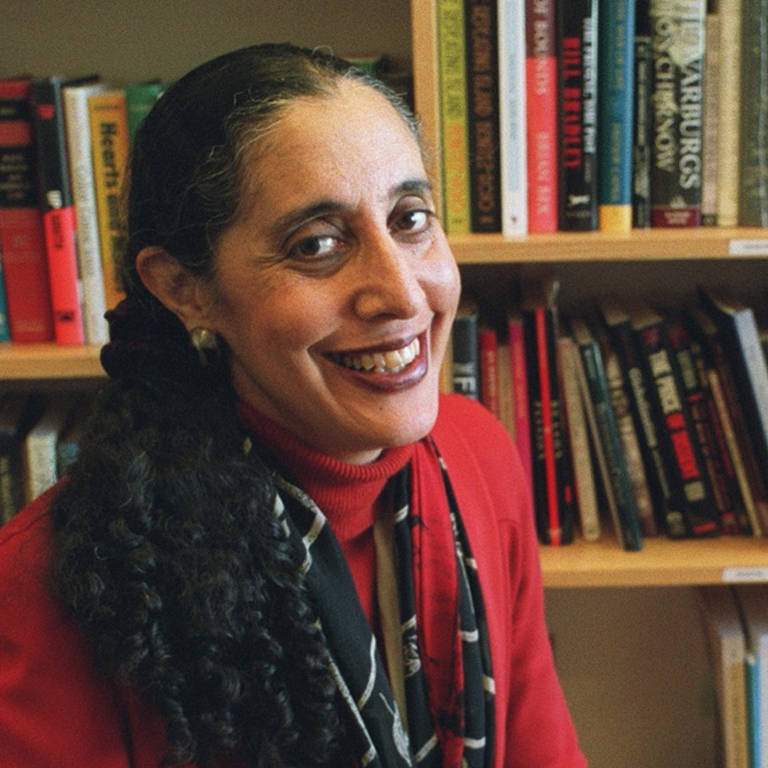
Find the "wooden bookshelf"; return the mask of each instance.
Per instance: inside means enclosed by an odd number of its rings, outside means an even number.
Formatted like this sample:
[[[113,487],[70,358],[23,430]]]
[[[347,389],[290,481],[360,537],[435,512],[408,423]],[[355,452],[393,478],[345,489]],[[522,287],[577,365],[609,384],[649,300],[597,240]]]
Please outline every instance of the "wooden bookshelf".
[[[100,346],[64,346],[41,343],[19,344],[5,343],[0,345],[0,381],[9,380],[33,380],[80,379],[97,378],[105,375],[99,361]]]

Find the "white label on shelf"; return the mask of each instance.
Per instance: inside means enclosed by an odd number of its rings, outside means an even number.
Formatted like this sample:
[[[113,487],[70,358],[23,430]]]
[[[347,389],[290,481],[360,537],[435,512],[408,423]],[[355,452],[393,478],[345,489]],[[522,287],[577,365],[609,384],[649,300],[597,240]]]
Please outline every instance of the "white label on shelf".
[[[729,255],[738,256],[768,256],[768,238],[763,239],[733,239],[729,240]]]
[[[768,581],[768,566],[758,566],[756,567],[736,567],[723,569],[722,576],[722,583],[763,582]]]

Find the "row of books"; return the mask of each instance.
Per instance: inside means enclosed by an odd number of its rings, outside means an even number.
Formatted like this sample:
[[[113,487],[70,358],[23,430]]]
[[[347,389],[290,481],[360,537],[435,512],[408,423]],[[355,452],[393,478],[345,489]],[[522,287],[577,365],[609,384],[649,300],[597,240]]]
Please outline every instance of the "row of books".
[[[0,394],[0,524],[5,523],[23,507],[65,475],[77,455],[80,431],[85,404],[83,397],[75,393],[59,393],[54,396],[45,396],[37,392],[8,391]]]
[[[0,79],[0,336],[0,341],[27,342],[55,341],[60,344],[102,344],[108,340],[104,311],[117,303],[121,294],[115,275],[116,258],[126,245],[121,200],[124,172],[131,141],[136,128],[164,87],[159,82],[137,83],[115,87],[94,76],[72,79],[59,75],[41,78],[20,77]]]
[[[472,301],[463,302],[453,328],[449,388],[480,400],[500,418],[517,442],[532,487],[538,534],[542,543],[556,545],[571,543],[578,530],[586,541],[598,540],[605,525],[604,510],[622,548],[639,551],[646,536],[666,535],[673,538],[705,537],[721,535],[768,535],[768,371],[765,340],[752,307],[714,287],[700,288],[696,297],[680,310],[660,312],[640,300],[625,304],[615,297],[596,299],[593,313],[559,316],[556,279],[524,285],[520,305],[508,313],[502,328],[486,319]]]
[[[567,230],[627,231],[633,227],[768,226],[768,5],[762,0],[437,0],[440,136],[444,190],[444,215],[448,233],[499,232],[510,235]]]
[[[768,584],[740,584],[735,586],[708,586],[697,589],[708,645],[717,713],[719,759],[717,763],[725,768],[761,768],[768,765]]]

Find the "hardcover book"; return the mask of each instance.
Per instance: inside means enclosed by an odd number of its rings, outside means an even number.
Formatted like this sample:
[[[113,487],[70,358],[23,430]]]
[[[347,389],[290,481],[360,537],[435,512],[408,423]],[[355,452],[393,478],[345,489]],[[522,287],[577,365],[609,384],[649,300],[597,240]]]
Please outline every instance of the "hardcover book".
[[[452,356],[452,387],[454,392],[460,393],[473,399],[479,400],[480,394],[480,373],[478,339],[478,326],[479,322],[478,309],[475,302],[466,298],[462,298],[453,323],[451,338]]]
[[[586,390],[591,403],[595,426],[606,473],[605,484],[611,503],[609,503],[616,535],[623,548],[630,551],[640,550],[643,545],[643,538],[617,423],[612,404],[600,348],[587,323],[581,318],[571,318],[571,331],[579,350],[585,378]]]
[[[526,133],[527,115],[525,79],[526,64],[525,47],[525,0],[500,0],[498,7],[499,47],[500,139],[501,219],[502,233],[508,237],[528,234],[527,141]]]
[[[85,338],[82,304],[82,292],[76,246],[76,218],[70,178],[65,129],[62,90],[66,81],[60,76],[55,76],[34,80],[32,86],[33,120],[37,153],[40,206],[43,213],[44,235],[47,255],[55,338],[58,344],[67,345],[84,344]]]
[[[472,232],[501,232],[501,216],[499,146],[499,76],[497,6],[496,0],[467,0],[465,11],[468,95],[468,132],[471,226]]]
[[[719,517],[694,431],[693,422],[684,396],[680,370],[671,349],[665,323],[662,317],[648,306],[639,302],[631,308],[629,314],[636,341],[642,354],[646,377],[649,384],[649,395],[659,432],[660,444],[670,471],[673,497],[676,493],[679,499],[678,506],[683,512],[683,520],[667,515],[667,534],[674,538],[685,536],[699,537],[717,535],[719,531]]]
[[[559,229],[564,230],[595,230],[597,226],[597,0],[561,0],[558,7],[558,39],[559,63],[558,102],[560,150],[559,155]]]
[[[532,487],[531,431],[528,386],[528,363],[526,355],[522,316],[519,312],[510,311],[507,318],[507,325],[510,353],[510,361],[514,407],[515,431],[515,437],[524,470],[530,486]]]
[[[526,0],[526,94],[528,197],[528,230],[533,233],[554,232],[558,227],[558,97],[556,0]]]
[[[706,19],[705,67],[704,82],[702,142],[702,226],[718,226],[717,209],[718,169],[718,143],[720,135],[720,81],[722,64],[720,58],[720,16],[718,12],[709,12]]]
[[[652,100],[653,56],[648,6],[649,0],[636,0],[636,22],[634,56],[634,114],[632,168],[632,226],[636,228],[646,228],[651,226],[651,177],[653,133],[652,128]]]
[[[6,302],[11,340],[18,342],[40,342],[53,340],[53,321],[42,217],[39,205],[37,164],[31,118],[31,80],[24,78],[0,79],[0,251],[2,255]]]
[[[653,95],[653,141],[651,187],[652,227],[693,227],[701,224],[702,118],[706,0],[650,0],[650,16],[654,64]]]
[[[528,362],[528,385],[534,501],[539,538],[543,543],[557,546],[569,543],[573,540],[573,529],[575,511],[570,459],[564,437],[555,345],[557,335],[556,298],[558,287],[556,281],[544,280],[524,286],[524,297],[521,305],[526,356]]]
[[[629,232],[632,225],[632,164],[634,89],[635,0],[599,0],[598,65],[598,177],[599,229],[611,232]]]
[[[471,230],[468,142],[468,119],[464,0],[437,0],[439,87],[444,218],[447,233],[452,234],[467,233]]]

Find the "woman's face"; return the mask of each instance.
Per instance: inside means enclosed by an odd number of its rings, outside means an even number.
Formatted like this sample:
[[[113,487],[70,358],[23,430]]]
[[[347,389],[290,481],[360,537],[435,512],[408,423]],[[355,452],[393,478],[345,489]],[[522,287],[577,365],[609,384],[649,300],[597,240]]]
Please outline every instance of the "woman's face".
[[[373,460],[381,450],[420,439],[431,429],[437,414],[439,372],[459,293],[459,274],[435,211],[419,148],[404,121],[382,96],[366,86],[346,82],[334,96],[299,100],[287,107],[250,162],[248,184],[241,216],[222,236],[216,252],[213,301],[205,322],[225,339],[230,350],[234,385],[241,398],[312,446],[332,456],[357,463]]]

